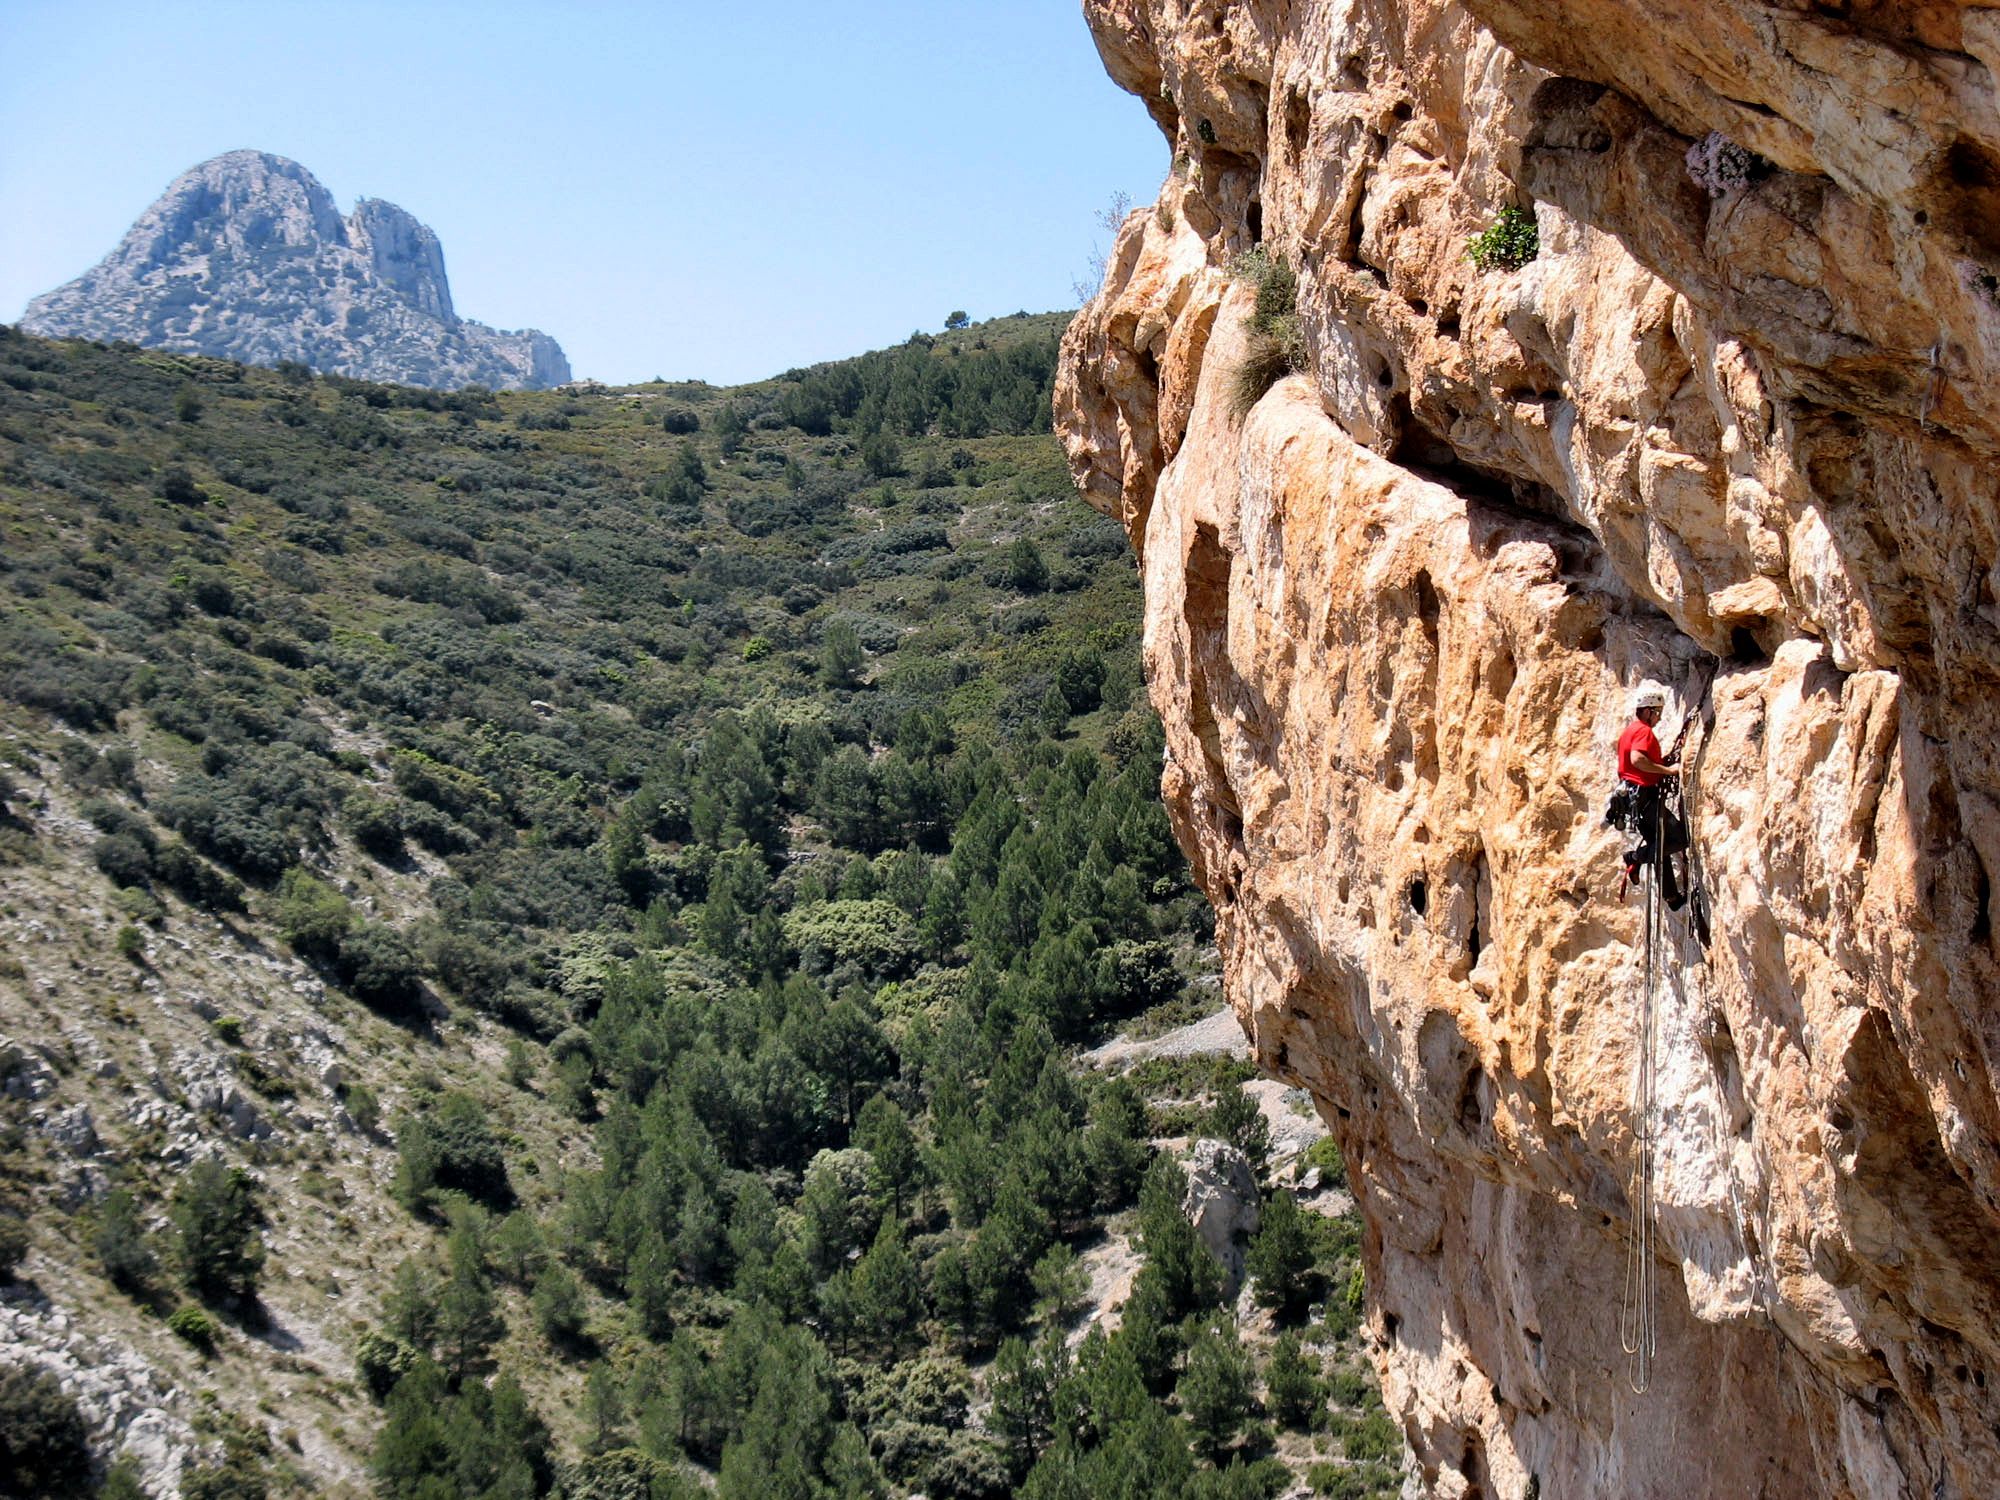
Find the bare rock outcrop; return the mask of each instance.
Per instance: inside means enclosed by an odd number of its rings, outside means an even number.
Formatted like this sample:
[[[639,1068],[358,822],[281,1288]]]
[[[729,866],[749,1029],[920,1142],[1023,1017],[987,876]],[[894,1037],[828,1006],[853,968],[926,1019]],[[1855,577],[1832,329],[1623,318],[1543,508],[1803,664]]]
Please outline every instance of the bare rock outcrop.
[[[1201,1139],[1194,1142],[1189,1153],[1183,1210],[1203,1245],[1223,1269],[1227,1290],[1233,1295],[1243,1280],[1246,1245],[1261,1221],[1261,1196],[1250,1164],[1241,1149],[1220,1140]]]
[[[48,336],[119,340],[263,365],[295,360],[323,373],[441,388],[478,383],[497,389],[552,387],[571,379],[567,361],[557,341],[536,330],[500,331],[456,315],[438,237],[396,204],[364,198],[344,220],[331,194],[300,164],[268,153],[235,150],[200,164],[178,177],[100,264],[70,283],[33,299],[21,319],[23,329]]]
[[[1171,138],[1175,164],[1157,203],[1126,220],[1100,292],[1067,334],[1056,415],[1081,493],[1126,524],[1145,576],[1148,677],[1168,730],[1163,793],[1217,916],[1229,996],[1264,1068],[1310,1090],[1347,1155],[1362,1210],[1385,1393],[1411,1447],[1415,1487],[1434,1496],[1978,1497],[2000,1471],[2000,1000],[1991,904],[2000,851],[2000,760],[1991,752],[2000,669],[2000,12],[1960,6],[1481,0],[1086,0],[1103,60]],[[1669,689],[1668,732],[1685,720],[1695,845],[1714,912],[1712,947],[1670,921],[1657,980],[1659,1361],[1637,1394],[1619,1334],[1633,1207],[1644,946],[1639,902],[1620,898],[1620,837],[1601,823],[1613,742],[1642,681]],[[1297,273],[1298,373],[1259,377],[1250,280],[1229,268],[1256,245]],[[1511,206],[1534,215],[1539,253],[1512,269],[1469,262],[1466,242]]]

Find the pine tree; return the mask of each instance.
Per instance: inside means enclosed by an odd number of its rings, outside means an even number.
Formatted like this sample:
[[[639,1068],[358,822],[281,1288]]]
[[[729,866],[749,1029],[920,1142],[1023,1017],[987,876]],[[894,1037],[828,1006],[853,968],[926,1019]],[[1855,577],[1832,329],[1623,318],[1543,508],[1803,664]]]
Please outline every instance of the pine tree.
[[[987,1425],[1006,1448],[1017,1481],[1028,1473],[1054,1436],[1056,1425],[1056,1392],[1068,1373],[1068,1350],[1059,1331],[1050,1331],[1032,1349],[1020,1338],[1004,1340],[987,1375],[992,1405]]]
[[[1287,1319],[1297,1318],[1312,1299],[1318,1283],[1312,1274],[1316,1258],[1309,1225],[1291,1193],[1282,1186],[1271,1193],[1265,1203],[1258,1230],[1247,1252],[1246,1267],[1256,1283],[1256,1301]]]
[[[1083,1136],[1082,1154],[1090,1181],[1094,1184],[1097,1208],[1107,1212],[1128,1203],[1144,1178],[1151,1150],[1147,1136],[1145,1103],[1129,1079],[1116,1078],[1099,1087],[1090,1101],[1088,1127]]]
[[[1248,1160],[1254,1172],[1262,1173],[1270,1154],[1269,1126],[1257,1101],[1253,1096],[1232,1085],[1220,1090],[1204,1127],[1206,1132],[1237,1147]]]
[[[1034,1266],[1031,1277],[1036,1299],[1036,1318],[1046,1324],[1059,1327],[1066,1324],[1083,1306],[1089,1290],[1089,1274],[1067,1244],[1058,1242],[1047,1250]]]
[[[920,1185],[923,1169],[920,1151],[904,1111],[884,1093],[873,1093],[859,1109],[854,1132],[854,1142],[871,1155],[871,1173],[878,1193],[887,1197],[894,1217],[902,1217],[907,1196]]]
[[[857,684],[864,661],[862,642],[854,625],[848,621],[836,620],[828,625],[823,635],[819,665],[820,680],[827,687],[839,690],[852,688]]]
[[[663,1237],[656,1231],[649,1230],[643,1238],[627,1276],[627,1289],[633,1314],[645,1336],[662,1341],[672,1335],[674,1324],[672,1309],[674,1258]]]
[[[724,1449],[717,1488],[718,1500],[817,1500],[819,1460],[833,1451],[831,1411],[824,1354],[803,1330],[768,1328],[754,1359],[754,1394],[745,1409],[737,1436]]]
[[[854,1276],[854,1296],[859,1325],[872,1338],[888,1349],[892,1358],[897,1357],[922,1314],[922,1288],[918,1270],[905,1244],[898,1219],[885,1217],[873,1246],[857,1265]]]
[[[824,1278],[816,1289],[820,1331],[833,1352],[843,1358],[847,1356],[863,1320],[853,1272],[840,1268]]]
[[[930,884],[919,924],[919,935],[925,954],[936,962],[943,963],[948,961],[966,933],[966,909],[963,888],[951,870],[937,872]]]
[[[260,1228],[263,1222],[254,1182],[243,1168],[225,1167],[215,1158],[204,1158],[190,1167],[173,1196],[170,1215],[178,1236],[182,1272],[189,1287],[204,1298],[231,1300],[253,1296],[266,1255]]]
[[[541,1227],[531,1214],[524,1210],[517,1210],[501,1220],[491,1236],[490,1253],[496,1269],[508,1280],[518,1286],[530,1287],[546,1262],[547,1250]]]
[[[1023,536],[1014,541],[1007,554],[1006,563],[1008,581],[1018,590],[1025,593],[1040,593],[1048,587],[1050,579],[1049,569],[1039,550],[1030,538]]]
[[[1282,1428],[1305,1431],[1323,1402],[1323,1391],[1314,1360],[1307,1358],[1298,1333],[1288,1331],[1277,1340],[1265,1371],[1267,1406],[1272,1417]]]
[[[437,1302],[436,1339],[439,1364],[454,1387],[490,1370],[490,1350],[505,1332],[477,1244],[469,1233],[461,1229],[453,1234],[447,1247],[452,1269]]]
[[[386,1500],[423,1500],[449,1491],[439,1482],[451,1473],[451,1452],[447,1432],[449,1399],[442,1370],[425,1358],[394,1387],[385,1404],[385,1421],[377,1436],[372,1463],[379,1494]]]
[[[1216,1305],[1222,1295],[1222,1273],[1182,1211],[1181,1202],[1186,1189],[1185,1173],[1171,1157],[1161,1156],[1147,1174],[1140,1194],[1139,1243],[1147,1261],[1139,1281],[1153,1280],[1158,1284],[1163,1321],[1176,1324],[1190,1313]]]
[[[625,1440],[625,1404],[616,1374],[608,1362],[599,1359],[590,1366],[586,1380],[582,1411],[588,1452],[601,1454],[622,1445]]]
[[[1216,1320],[1204,1324],[1189,1347],[1185,1370],[1176,1389],[1182,1410],[1211,1457],[1218,1460],[1240,1432],[1252,1408],[1249,1367],[1232,1328]]]
[[[574,1344],[583,1334],[586,1312],[582,1290],[574,1274],[561,1261],[551,1260],[537,1280],[531,1299],[532,1310],[538,1327],[551,1342],[560,1345]]]
[[[437,1311],[443,1288],[443,1279],[428,1260],[412,1256],[405,1258],[397,1267],[383,1305],[383,1331],[409,1348],[429,1352],[434,1345],[437,1333]]]

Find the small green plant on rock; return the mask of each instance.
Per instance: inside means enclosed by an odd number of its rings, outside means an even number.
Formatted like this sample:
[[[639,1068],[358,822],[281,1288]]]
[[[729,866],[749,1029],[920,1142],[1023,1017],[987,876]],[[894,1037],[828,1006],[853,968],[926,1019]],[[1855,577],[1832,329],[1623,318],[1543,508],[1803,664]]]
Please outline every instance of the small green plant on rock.
[[[168,1330],[205,1354],[213,1352],[219,1331],[218,1323],[200,1307],[190,1304],[177,1308],[167,1319]]]
[[[1539,249],[1538,228],[1533,214],[1514,206],[1502,210],[1495,223],[1468,241],[1468,256],[1478,269],[1510,271],[1526,265],[1537,257]]]

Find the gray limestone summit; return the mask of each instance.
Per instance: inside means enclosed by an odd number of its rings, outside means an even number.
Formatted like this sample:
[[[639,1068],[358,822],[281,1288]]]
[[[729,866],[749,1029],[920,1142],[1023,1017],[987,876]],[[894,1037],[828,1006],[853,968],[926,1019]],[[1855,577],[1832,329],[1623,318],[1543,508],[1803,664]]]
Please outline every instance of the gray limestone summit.
[[[115,340],[263,365],[295,360],[323,373],[437,388],[481,384],[498,389],[543,389],[571,379],[567,358],[555,340],[536,330],[500,331],[455,314],[438,237],[404,210],[381,200],[364,199],[343,219],[331,194],[303,167],[280,156],[243,149],[212,158],[178,177],[102,262],[79,278],[31,301],[19,324],[22,330],[46,336]]]

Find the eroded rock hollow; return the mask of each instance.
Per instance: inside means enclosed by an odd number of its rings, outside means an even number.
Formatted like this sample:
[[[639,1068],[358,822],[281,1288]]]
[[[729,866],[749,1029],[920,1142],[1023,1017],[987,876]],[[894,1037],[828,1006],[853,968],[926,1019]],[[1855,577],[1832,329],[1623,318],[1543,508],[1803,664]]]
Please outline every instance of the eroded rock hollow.
[[[1230,996],[1264,1068],[1310,1089],[1348,1156],[1362,1206],[1385,1392],[1411,1446],[1415,1490],[1441,1496],[1977,1497],[2000,1484],[2000,1005],[1991,904],[2000,851],[2000,575],[2000,106],[2000,11],[1963,6],[1594,0],[1086,0],[1102,58],[1171,138],[1175,164],[1156,203],[1126,220],[1099,293],[1067,335],[1056,414],[1081,492],[1126,525],[1145,574],[1147,670],[1169,733],[1163,792],[1217,916]],[[1668,689],[1667,739],[1683,724],[1695,850],[1712,908],[1712,947],[1672,917],[1656,956],[1658,1362],[1639,1395],[1619,1333],[1634,1214],[1642,903],[1620,893],[1622,836],[1602,823],[1615,739],[1642,682]],[[1256,331],[1256,248],[1297,275],[1291,374]],[[1510,207],[1533,215],[1539,247],[1526,264],[1475,266],[1466,244]]]

